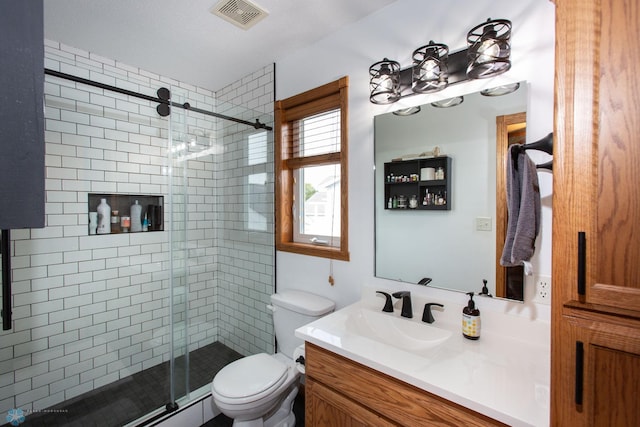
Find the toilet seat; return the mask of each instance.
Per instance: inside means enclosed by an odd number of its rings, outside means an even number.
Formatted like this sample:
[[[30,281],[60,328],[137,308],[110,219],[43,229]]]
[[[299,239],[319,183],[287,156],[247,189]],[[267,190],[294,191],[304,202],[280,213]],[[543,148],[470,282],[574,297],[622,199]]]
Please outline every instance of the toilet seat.
[[[216,393],[216,398],[221,402],[234,405],[238,405],[256,401],[270,394],[284,383],[288,376],[288,366],[276,358],[265,353],[261,353],[240,359],[226,366],[216,374],[212,384],[212,390]]]

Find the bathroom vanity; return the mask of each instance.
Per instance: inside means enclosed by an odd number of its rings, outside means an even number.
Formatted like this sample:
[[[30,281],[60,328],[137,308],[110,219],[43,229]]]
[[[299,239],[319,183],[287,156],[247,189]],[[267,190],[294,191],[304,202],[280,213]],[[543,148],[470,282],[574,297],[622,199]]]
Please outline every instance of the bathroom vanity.
[[[432,325],[421,322],[419,311],[425,302],[414,296],[414,319],[401,318],[398,309],[393,313],[381,313],[380,298],[364,299],[298,329],[296,335],[305,340],[306,393],[306,426],[333,425],[461,425],[476,426],[499,425],[544,427],[549,424],[549,331],[530,336],[531,340],[518,337],[517,333],[528,320],[514,316],[506,322],[503,313],[482,313],[486,329],[478,342],[462,338],[459,319],[462,305],[445,303],[445,309],[435,313],[436,322]],[[491,332],[493,325],[504,330]]]
[[[308,342],[306,346],[305,426],[335,425],[373,425],[380,426],[409,425],[413,426],[430,425],[501,426],[505,424],[456,404],[431,393],[425,392],[411,385]]]

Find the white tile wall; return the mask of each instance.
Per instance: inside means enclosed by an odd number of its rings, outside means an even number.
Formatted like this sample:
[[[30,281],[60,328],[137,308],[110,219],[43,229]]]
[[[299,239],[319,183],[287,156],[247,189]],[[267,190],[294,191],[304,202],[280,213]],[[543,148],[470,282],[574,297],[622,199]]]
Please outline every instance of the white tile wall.
[[[217,177],[222,183],[217,198],[217,227],[220,231],[218,250],[219,334],[219,340],[242,354],[251,354],[263,351],[272,352],[274,348],[272,317],[266,306],[270,303],[269,297],[275,288],[275,250],[273,218],[274,214],[274,155],[273,132],[265,132],[266,142],[264,147],[251,147],[252,153],[261,160],[253,165],[246,161],[249,155],[248,135],[258,132],[225,121],[224,126],[225,137],[224,150],[218,161]],[[275,78],[273,65],[268,65],[216,93],[218,100],[230,103],[219,105],[222,114],[232,115],[237,112],[230,105],[244,105],[265,113],[260,122],[273,126],[271,118],[275,98],[273,82]],[[250,214],[253,210],[267,219],[264,230],[251,229]],[[262,184],[254,184],[252,177],[262,177]],[[243,117],[247,120],[254,121],[256,117]]]
[[[91,192],[165,195],[165,219],[169,219],[169,190],[166,173],[170,166],[175,174],[184,172],[187,186],[187,217],[182,206],[175,205],[172,211],[182,228],[174,234],[174,267],[189,269],[186,302],[188,314],[177,319],[189,327],[177,335],[191,350],[219,340],[244,354],[273,350],[273,327],[266,306],[274,285],[273,212],[273,133],[269,133],[264,162],[249,166],[247,140],[255,129],[197,114],[174,111],[171,118],[183,124],[173,127],[195,136],[199,144],[213,143],[209,154],[171,165],[167,156],[168,119],[158,117],[153,103],[47,75],[45,84],[46,150],[46,228],[12,231],[13,330],[0,333],[0,413],[18,407],[24,410],[43,409],[167,360],[171,346],[169,335],[169,231],[88,237],[87,194]],[[168,87],[198,108],[232,115],[243,114],[243,109],[226,107],[225,101],[256,109],[265,116],[260,119],[272,126],[274,66],[266,66],[217,94],[51,41],[45,41],[45,67],[154,96],[158,87]],[[248,210],[257,210],[265,219],[265,229],[248,231]],[[264,173],[264,185],[249,185],[249,174]],[[181,178],[173,190],[184,192]],[[242,117],[253,122],[256,112]],[[175,300],[185,306],[185,294]],[[184,200],[184,195],[173,198],[177,202]]]

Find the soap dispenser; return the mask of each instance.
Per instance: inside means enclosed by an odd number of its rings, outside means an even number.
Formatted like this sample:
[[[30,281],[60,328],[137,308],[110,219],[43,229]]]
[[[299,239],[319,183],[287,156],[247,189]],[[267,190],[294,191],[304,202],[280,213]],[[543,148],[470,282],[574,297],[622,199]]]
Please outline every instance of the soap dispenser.
[[[473,299],[474,292],[469,292],[467,293],[470,297],[468,304],[463,310],[462,323],[462,332],[464,337],[468,339],[474,340],[478,340],[480,337],[480,311],[475,307],[475,303]]]

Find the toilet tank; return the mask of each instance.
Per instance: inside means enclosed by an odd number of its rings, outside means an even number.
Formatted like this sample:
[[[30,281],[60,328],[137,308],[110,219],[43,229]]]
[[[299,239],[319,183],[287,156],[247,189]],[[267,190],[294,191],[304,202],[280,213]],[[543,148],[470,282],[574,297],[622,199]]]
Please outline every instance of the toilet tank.
[[[317,295],[302,291],[294,290],[284,290],[271,295],[271,301],[273,308],[274,327],[278,348],[278,352],[289,358],[292,358],[294,349],[303,343],[303,340],[295,336],[295,330],[333,311],[335,306],[334,302],[326,298]]]

